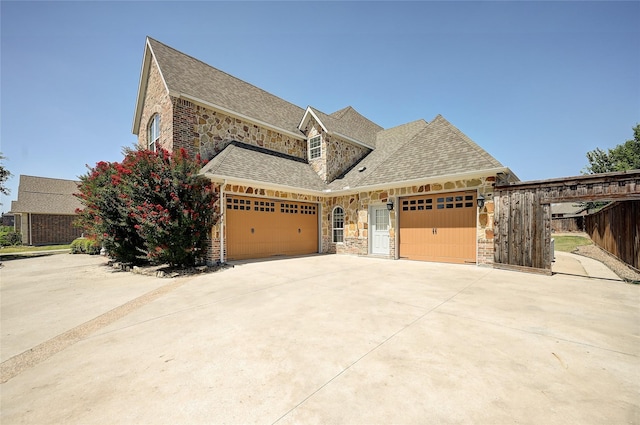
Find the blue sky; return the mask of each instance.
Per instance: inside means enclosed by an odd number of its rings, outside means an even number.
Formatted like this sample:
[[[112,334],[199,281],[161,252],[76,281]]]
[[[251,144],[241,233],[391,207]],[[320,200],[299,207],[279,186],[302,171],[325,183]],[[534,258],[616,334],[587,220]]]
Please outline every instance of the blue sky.
[[[640,120],[640,2],[473,1],[426,2],[98,2],[1,2],[0,150],[8,159],[3,163],[15,176],[7,183],[13,194],[2,198],[1,211],[8,211],[17,193],[19,174],[75,179],[98,161],[120,161],[122,148],[135,145],[136,139],[131,130],[145,39],[147,35],[300,106],[310,105],[329,113],[349,105],[385,128],[422,118],[428,121],[441,114],[525,181],[576,175],[587,165],[585,153],[597,147],[608,149],[633,137],[632,129]]]

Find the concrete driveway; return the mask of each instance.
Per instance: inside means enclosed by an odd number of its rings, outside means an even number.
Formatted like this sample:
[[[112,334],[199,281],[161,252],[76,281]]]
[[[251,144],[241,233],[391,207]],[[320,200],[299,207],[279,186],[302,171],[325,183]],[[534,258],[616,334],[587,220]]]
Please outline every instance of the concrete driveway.
[[[297,424],[301,423],[398,424],[426,423],[535,424],[640,424],[640,287],[619,282],[563,275],[541,276],[478,267],[342,256],[319,256],[237,264],[235,268],[203,276],[167,280],[114,272],[100,266],[102,258],[64,255],[6,262],[1,272],[2,366],[6,382],[1,384],[0,423],[159,424]]]

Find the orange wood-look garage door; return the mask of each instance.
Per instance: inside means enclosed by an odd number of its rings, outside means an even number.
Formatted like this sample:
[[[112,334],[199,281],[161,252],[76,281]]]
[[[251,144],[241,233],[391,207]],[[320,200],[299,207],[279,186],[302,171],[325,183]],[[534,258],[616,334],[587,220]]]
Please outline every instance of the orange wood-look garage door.
[[[400,199],[399,206],[399,254],[401,258],[429,261],[460,263],[476,263],[476,216],[477,212],[475,192],[457,192],[444,194],[415,196]]]
[[[283,201],[246,197],[228,196],[226,203],[226,229],[227,259],[232,260],[269,257],[279,255],[300,255],[318,252],[318,213],[316,204],[291,201]]]

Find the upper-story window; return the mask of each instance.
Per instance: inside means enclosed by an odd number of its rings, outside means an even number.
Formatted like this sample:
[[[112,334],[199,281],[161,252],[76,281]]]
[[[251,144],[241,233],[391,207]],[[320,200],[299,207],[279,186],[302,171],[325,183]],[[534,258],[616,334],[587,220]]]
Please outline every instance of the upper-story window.
[[[159,146],[160,132],[160,114],[155,114],[152,118],[149,125],[148,130],[148,144],[147,148],[152,151],[156,152]]]
[[[335,243],[342,243],[344,238],[344,211],[342,207],[337,206],[333,209],[332,220],[332,241]]]
[[[311,159],[320,158],[321,156],[321,135],[313,137],[309,140],[309,158]]]

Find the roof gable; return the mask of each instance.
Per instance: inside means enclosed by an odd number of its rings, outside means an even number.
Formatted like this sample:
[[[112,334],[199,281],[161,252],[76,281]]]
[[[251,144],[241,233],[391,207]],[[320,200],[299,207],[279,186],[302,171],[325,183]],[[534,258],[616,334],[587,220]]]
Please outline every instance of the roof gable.
[[[377,133],[385,129],[359,113],[353,108],[349,106],[331,114],[326,114],[315,108],[308,106],[303,117],[298,126],[302,132],[306,128],[311,118],[315,119],[328,134],[337,136],[343,139],[366,147],[371,149],[375,148]]]
[[[149,70],[152,58],[158,66],[168,91],[171,96],[184,98],[246,119],[301,138],[305,137],[298,130],[299,117],[303,115],[303,109],[278,97],[194,58],[151,38],[147,38],[134,124],[134,134],[139,130],[139,118],[144,96],[142,92]]]
[[[65,214],[75,214],[76,208],[82,208],[82,204],[73,194],[77,192],[79,182],[70,180],[57,179],[33,176],[21,175],[19,182],[17,200],[12,202],[11,211],[15,213]]]

